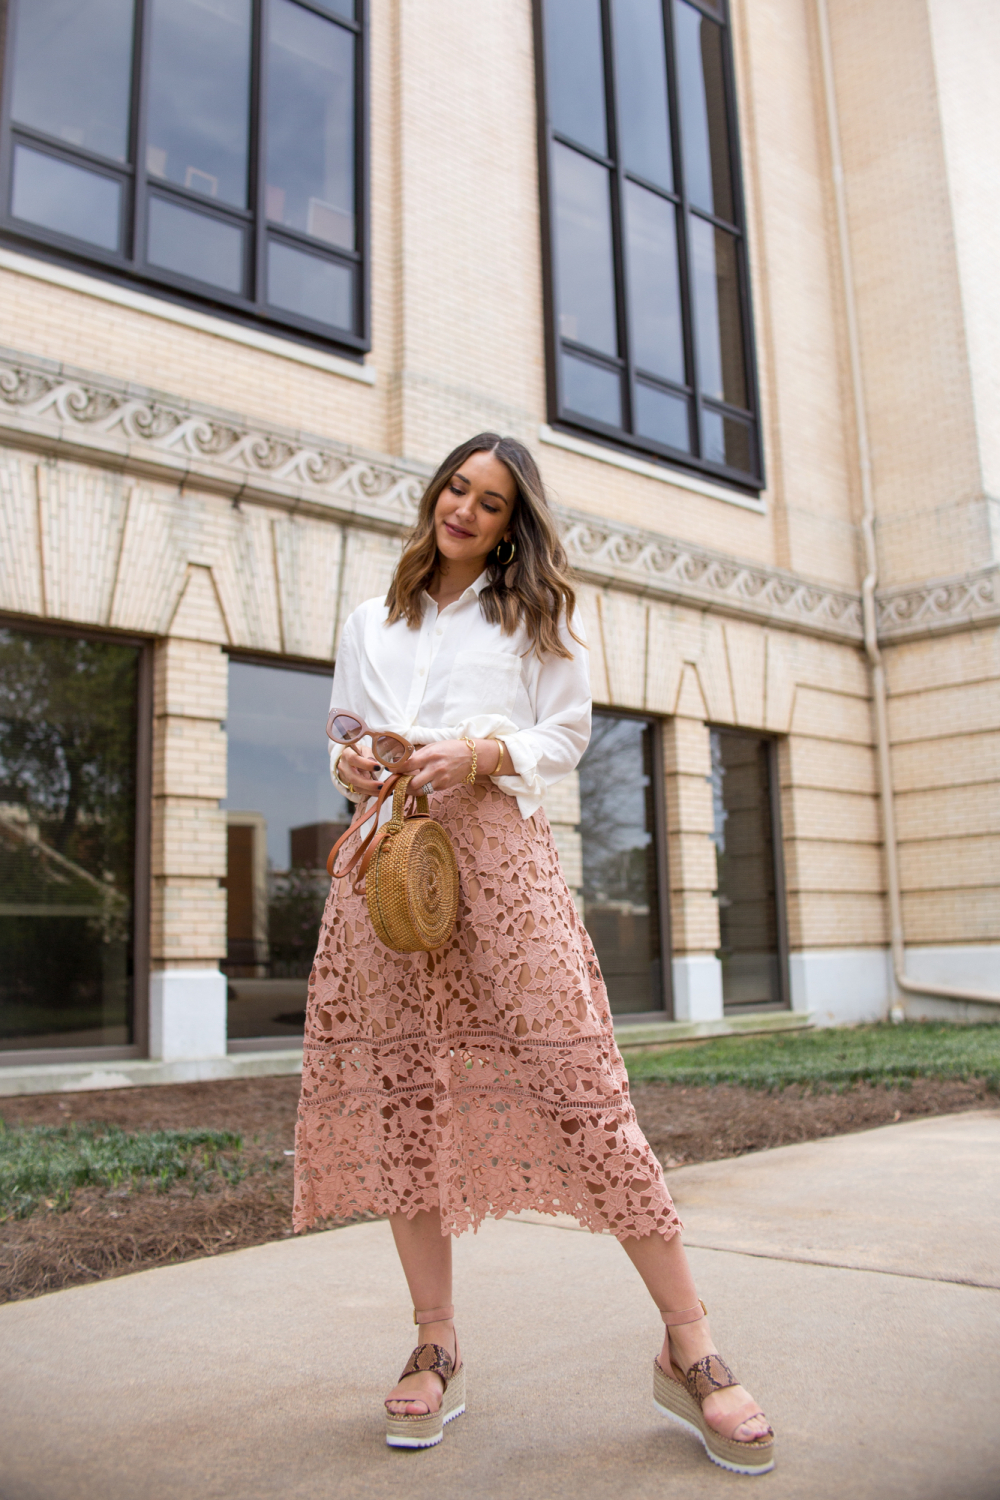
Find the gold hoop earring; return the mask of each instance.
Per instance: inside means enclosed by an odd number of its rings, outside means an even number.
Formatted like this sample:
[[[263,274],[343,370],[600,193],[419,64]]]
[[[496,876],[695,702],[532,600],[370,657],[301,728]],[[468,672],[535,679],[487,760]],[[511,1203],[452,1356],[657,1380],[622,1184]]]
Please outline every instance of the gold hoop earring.
[[[498,564],[503,567],[507,566],[513,561],[517,548],[516,542],[510,539],[507,543],[510,549],[510,555],[505,559],[500,559],[500,547],[502,543],[497,545],[496,552],[496,556]]]

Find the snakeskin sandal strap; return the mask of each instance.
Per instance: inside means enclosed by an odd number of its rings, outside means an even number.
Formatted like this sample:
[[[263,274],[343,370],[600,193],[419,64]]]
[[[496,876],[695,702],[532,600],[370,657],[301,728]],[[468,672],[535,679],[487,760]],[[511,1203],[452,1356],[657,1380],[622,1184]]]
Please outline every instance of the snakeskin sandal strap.
[[[433,1343],[424,1343],[416,1347],[411,1354],[407,1363],[399,1378],[401,1380],[411,1374],[428,1372],[439,1375],[446,1389],[454,1371],[454,1362],[448,1351],[441,1346]]]
[[[454,1305],[421,1310],[414,1309],[413,1316],[414,1324],[418,1325],[441,1321],[451,1321],[454,1317]]]
[[[739,1382],[726,1362],[718,1354],[709,1354],[691,1365],[684,1376],[685,1383],[691,1394],[701,1405],[712,1392],[735,1387]]]

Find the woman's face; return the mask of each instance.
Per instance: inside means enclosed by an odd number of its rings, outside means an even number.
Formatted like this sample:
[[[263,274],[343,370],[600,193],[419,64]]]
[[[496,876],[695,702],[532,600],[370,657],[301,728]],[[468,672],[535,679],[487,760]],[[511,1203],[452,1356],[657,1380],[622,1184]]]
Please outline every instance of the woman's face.
[[[440,554],[451,561],[460,562],[484,561],[509,531],[517,493],[514,480],[506,465],[489,452],[475,452],[466,459],[438,497],[434,517],[436,542]]]

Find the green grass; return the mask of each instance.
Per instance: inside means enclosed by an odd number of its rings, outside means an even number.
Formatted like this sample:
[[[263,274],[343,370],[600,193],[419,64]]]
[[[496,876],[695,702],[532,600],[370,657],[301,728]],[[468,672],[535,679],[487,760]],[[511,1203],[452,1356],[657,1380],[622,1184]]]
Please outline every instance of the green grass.
[[[847,1029],[833,1028],[774,1036],[719,1038],[666,1051],[641,1053],[626,1062],[631,1081],[659,1079],[680,1085],[711,1085],[723,1083],[773,1090],[792,1084],[840,1088],[862,1081],[893,1083],[924,1077],[943,1079],[982,1078],[992,1090],[1000,1092],[1000,1025],[972,1025],[921,1023],[894,1025],[888,1023]]]
[[[220,1180],[235,1184],[248,1174],[241,1162],[242,1138],[234,1133],[203,1130],[165,1130],[129,1133],[116,1126],[96,1125],[8,1127],[0,1119],[0,1220],[27,1217],[41,1206],[61,1211],[69,1207],[76,1190],[89,1185],[127,1192],[145,1188],[165,1192],[182,1179],[193,1193]]]

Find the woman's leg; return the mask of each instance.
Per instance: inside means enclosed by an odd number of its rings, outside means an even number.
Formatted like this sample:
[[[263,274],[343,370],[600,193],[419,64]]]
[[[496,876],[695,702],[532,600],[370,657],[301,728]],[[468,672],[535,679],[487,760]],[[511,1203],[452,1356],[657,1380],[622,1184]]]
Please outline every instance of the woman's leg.
[[[439,1210],[417,1213],[412,1219],[402,1215],[390,1215],[390,1225],[415,1309],[439,1309],[452,1304],[452,1236],[442,1234]],[[396,1385],[385,1404],[392,1415],[419,1415],[438,1411],[441,1404],[443,1388],[440,1378],[431,1371],[408,1375]],[[417,1343],[435,1343],[446,1349],[454,1360],[456,1353],[455,1329],[452,1320],[419,1325]]]
[[[661,1313],[675,1312],[696,1307],[699,1301],[693,1277],[680,1234],[665,1239],[657,1232],[641,1238],[632,1237],[621,1240],[623,1247],[635,1266]],[[671,1360],[684,1371],[706,1355],[718,1352],[711,1336],[709,1321],[707,1317],[667,1329],[659,1361],[666,1371]],[[704,1401],[703,1411],[710,1425],[734,1411],[750,1398],[741,1385],[713,1393]],[[745,1442],[770,1430],[765,1417],[755,1416],[740,1425],[733,1436]]]

